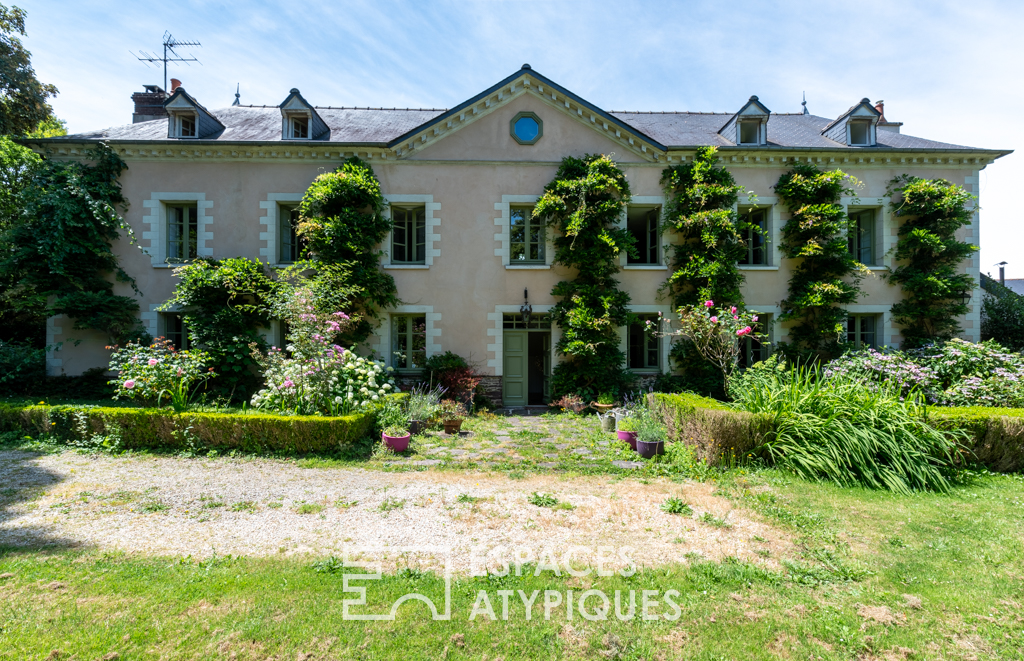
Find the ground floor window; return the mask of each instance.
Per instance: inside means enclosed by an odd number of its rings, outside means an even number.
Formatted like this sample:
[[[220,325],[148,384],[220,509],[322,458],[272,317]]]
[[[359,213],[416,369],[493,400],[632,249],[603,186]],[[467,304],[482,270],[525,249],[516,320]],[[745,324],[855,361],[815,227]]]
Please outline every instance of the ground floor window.
[[[847,342],[851,344],[857,349],[877,348],[878,320],[878,315],[849,315],[847,321]]]
[[[657,330],[658,315],[654,314],[643,314],[638,316],[638,321],[630,325],[628,329],[628,348],[629,368],[637,370],[660,370],[660,343],[662,338],[658,337],[654,331],[649,331],[647,327],[647,321],[653,322],[655,331]]]
[[[549,314],[531,314],[528,321],[524,320],[522,314],[509,314],[507,313],[503,315],[503,328],[511,330],[538,329],[551,329],[551,320]]]
[[[756,363],[767,359],[771,353],[770,331],[771,327],[771,315],[759,314],[754,330],[769,337],[757,338],[748,336],[739,339],[739,365],[743,368],[749,367]]]
[[[164,314],[165,331],[164,335],[166,339],[170,341],[177,350],[187,350],[189,346],[188,332],[181,315],[176,313]]]
[[[426,358],[426,319],[424,315],[394,315],[392,319],[392,366],[397,369],[422,369]]]

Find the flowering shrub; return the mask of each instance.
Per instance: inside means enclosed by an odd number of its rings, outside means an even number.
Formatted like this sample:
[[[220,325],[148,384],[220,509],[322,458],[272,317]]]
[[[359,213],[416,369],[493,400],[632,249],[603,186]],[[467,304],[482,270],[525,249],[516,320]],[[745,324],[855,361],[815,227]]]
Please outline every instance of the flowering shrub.
[[[849,353],[828,364],[824,374],[826,378],[850,377],[877,384],[886,383],[898,385],[904,397],[916,390],[931,404],[943,406],[971,406],[1016,407],[1024,406],[1024,356],[1009,352],[993,341],[974,344],[956,338],[944,343],[930,344],[906,352],[894,351],[880,352],[873,350]]]
[[[562,396],[559,400],[552,402],[552,405],[560,408],[564,411],[569,411],[575,414],[581,413],[587,406],[587,405],[582,398],[575,394],[567,394]]]
[[[460,402],[452,400],[442,400],[440,404],[440,408],[439,412],[442,420],[446,422],[461,420],[467,416],[467,412],[465,406]]]
[[[351,324],[352,320],[343,312],[323,313],[316,310],[306,289],[299,288],[281,312],[289,324],[288,345],[283,349],[273,346],[265,357],[254,347],[254,356],[263,368],[266,387],[253,396],[251,403],[255,408],[306,415],[344,415],[370,406],[394,389],[394,381],[390,376],[391,368],[385,368],[383,363],[355,355],[354,351],[334,344],[333,340]]]
[[[127,398],[133,400],[139,399],[149,401],[155,400],[158,405],[167,397],[175,411],[187,410],[193,396],[196,385],[216,376],[212,368],[203,369],[210,357],[203,351],[176,351],[169,340],[159,338],[151,344],[138,344],[130,342],[123,347],[107,347],[113,349],[109,369],[117,372],[117,378],[108,382],[116,388],[113,399]]]
[[[728,382],[736,368],[740,349],[737,341],[749,336],[763,341],[768,337],[757,330],[758,316],[756,312],[743,311],[734,306],[717,308],[712,300],[707,300],[703,304],[680,307],[678,311],[681,329],[675,332],[661,332],[660,335],[680,335],[691,341],[699,353],[721,371],[725,380],[726,395],[728,395]],[[654,328],[655,322],[648,321],[648,330],[658,332],[661,328]],[[662,320],[659,312],[658,326]]]

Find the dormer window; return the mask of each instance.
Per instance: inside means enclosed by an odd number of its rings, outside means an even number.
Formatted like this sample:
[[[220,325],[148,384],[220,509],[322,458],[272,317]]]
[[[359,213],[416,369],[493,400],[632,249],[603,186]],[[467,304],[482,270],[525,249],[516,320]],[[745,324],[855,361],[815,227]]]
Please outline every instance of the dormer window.
[[[197,124],[195,115],[179,114],[175,117],[177,128],[177,136],[181,138],[195,138],[197,135]]]
[[[857,146],[869,146],[871,143],[870,137],[871,123],[868,121],[852,121],[849,123],[850,139],[850,145]]]
[[[759,128],[760,130],[760,121],[739,121],[739,144],[754,145],[760,143]]]
[[[298,116],[290,118],[290,138],[295,139],[309,139],[309,118],[305,116]]]

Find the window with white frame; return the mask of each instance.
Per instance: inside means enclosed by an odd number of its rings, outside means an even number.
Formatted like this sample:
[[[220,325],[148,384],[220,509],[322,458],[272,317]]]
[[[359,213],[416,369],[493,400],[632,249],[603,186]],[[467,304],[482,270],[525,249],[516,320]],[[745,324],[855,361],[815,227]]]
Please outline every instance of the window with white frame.
[[[393,315],[391,319],[392,366],[399,370],[411,370],[422,369],[426,359],[426,317],[422,315]]]
[[[167,226],[167,259],[181,261],[193,259],[197,256],[198,216],[198,206],[194,203],[189,204],[166,204]]]
[[[660,263],[659,249],[660,245],[660,207],[629,206],[627,210],[627,229],[635,239],[638,256],[627,255],[627,264],[640,264],[655,265]]]
[[[860,263],[870,266],[876,265],[874,248],[875,238],[876,212],[872,209],[854,211],[849,214],[848,244],[851,255]]]
[[[739,121],[739,140],[740,144],[760,144],[760,121]]]
[[[197,116],[192,114],[174,114],[175,133],[178,138],[193,138],[197,137]]]
[[[279,221],[278,225],[279,231],[279,263],[293,263],[303,258],[305,252],[302,248],[301,239],[297,233],[299,217],[299,210],[297,205],[290,205],[280,204],[279,209]]]
[[[187,350],[189,347],[189,341],[188,332],[182,317],[179,313],[165,313],[163,315],[165,330],[164,337],[170,341],[176,350]]]
[[[768,210],[761,208],[752,208],[741,212],[747,225],[742,231],[743,238],[746,245],[746,255],[737,262],[742,265],[768,265],[768,252],[766,248],[766,241],[768,234]]]
[[[851,121],[849,124],[850,140],[850,144],[856,146],[866,146],[870,145],[870,135],[871,123],[867,121]]]
[[[545,263],[545,228],[542,220],[533,216],[533,206],[511,206],[510,211],[510,264]]]
[[[294,115],[289,118],[289,139],[309,139],[309,117],[302,115]]]
[[[755,332],[762,333],[767,337],[759,338],[746,336],[738,340],[739,344],[739,352],[738,363],[741,368],[749,367],[768,358],[771,353],[771,346],[770,335],[772,314],[758,314],[758,320],[755,324]]]
[[[660,354],[662,338],[657,335],[658,325],[658,314],[639,314],[637,322],[628,325],[628,348],[629,368],[635,370],[660,370]],[[648,322],[652,322],[652,330],[648,330]]]
[[[392,205],[392,219],[393,223],[391,261],[395,264],[426,264],[426,217],[425,206],[409,207]]]
[[[879,319],[878,315],[870,314],[853,314],[848,316],[847,321],[847,342],[851,344],[855,349],[860,349],[877,348],[877,337],[879,329]]]

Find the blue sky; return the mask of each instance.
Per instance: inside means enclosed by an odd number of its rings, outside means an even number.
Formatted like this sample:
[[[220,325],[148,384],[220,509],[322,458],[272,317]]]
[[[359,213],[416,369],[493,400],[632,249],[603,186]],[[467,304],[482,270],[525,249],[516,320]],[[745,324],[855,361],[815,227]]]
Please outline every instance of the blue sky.
[[[475,1],[216,2],[133,2],[1,0],[28,10],[28,45],[39,77],[60,89],[54,108],[74,132],[131,122],[131,94],[147,83],[162,83],[162,72],[139,63],[128,51],[157,51],[164,31],[203,43],[192,51],[203,64],[171,66],[170,76],[180,78],[190,93],[211,109],[229,105],[239,82],[243,103],[278,104],[294,86],[315,104],[447,108],[465,100],[529,62],[538,71],[604,109],[736,111],[752,93],[775,112],[798,112],[803,90],[812,113],[833,118],[863,97],[885,100],[888,119],[904,122],[904,133],[970,146],[1020,150],[1024,146],[1024,86],[1020,83],[1024,54],[1024,3],[977,0],[952,2],[933,1],[647,2]],[[1024,181],[1024,154],[1012,154],[982,172],[982,272],[1008,260],[1007,277],[1024,277],[1024,237],[1016,196]]]

